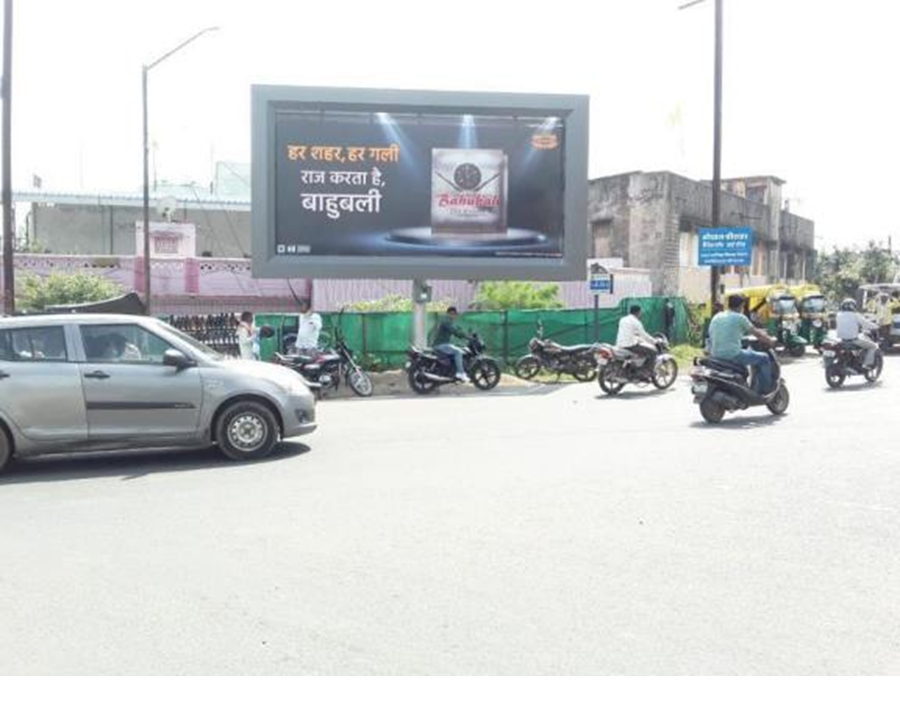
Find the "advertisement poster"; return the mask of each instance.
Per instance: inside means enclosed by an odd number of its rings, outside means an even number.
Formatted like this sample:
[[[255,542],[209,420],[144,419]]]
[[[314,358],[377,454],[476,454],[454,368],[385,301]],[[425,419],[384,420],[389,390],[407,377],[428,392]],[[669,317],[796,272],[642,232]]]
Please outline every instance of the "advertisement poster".
[[[275,257],[393,256],[398,257],[514,258],[557,259],[563,257],[566,126],[562,117],[528,117],[457,114],[393,114],[366,111],[326,112],[292,110],[274,113]]]

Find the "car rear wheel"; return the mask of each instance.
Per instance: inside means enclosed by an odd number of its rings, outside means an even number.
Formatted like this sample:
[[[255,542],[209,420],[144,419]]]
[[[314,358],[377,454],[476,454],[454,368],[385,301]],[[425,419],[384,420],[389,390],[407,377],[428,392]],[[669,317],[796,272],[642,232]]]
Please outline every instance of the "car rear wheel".
[[[238,401],[227,408],[220,416],[216,426],[215,435],[216,442],[223,454],[232,460],[241,461],[265,458],[269,455],[279,440],[279,427],[275,417],[271,410],[261,403],[253,401]]]
[[[1,473],[12,457],[12,446],[5,430],[0,423],[0,471]]]

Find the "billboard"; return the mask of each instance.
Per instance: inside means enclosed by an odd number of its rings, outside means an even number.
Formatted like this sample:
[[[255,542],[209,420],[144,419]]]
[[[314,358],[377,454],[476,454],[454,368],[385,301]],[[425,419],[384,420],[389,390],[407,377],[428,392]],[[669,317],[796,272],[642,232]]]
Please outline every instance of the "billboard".
[[[253,86],[253,273],[260,277],[335,277],[575,280],[583,278],[587,248],[587,97],[577,96],[458,93]]]

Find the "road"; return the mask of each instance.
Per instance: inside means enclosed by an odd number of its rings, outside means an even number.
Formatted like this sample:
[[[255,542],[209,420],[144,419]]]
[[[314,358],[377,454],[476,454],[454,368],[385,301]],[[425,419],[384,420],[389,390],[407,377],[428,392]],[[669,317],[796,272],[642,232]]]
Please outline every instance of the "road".
[[[900,666],[900,488],[897,482],[900,357],[888,358],[882,382],[872,388],[855,379],[840,393],[826,390],[819,361],[812,357],[785,368],[793,405],[783,419],[756,409],[733,416],[719,428],[703,425],[684,381],[665,394],[634,390],[610,400],[593,383],[455,397],[332,401],[320,404],[321,429],[304,443],[287,443],[274,459],[251,465],[229,465],[213,451],[19,463],[0,483],[0,674],[899,674]]]

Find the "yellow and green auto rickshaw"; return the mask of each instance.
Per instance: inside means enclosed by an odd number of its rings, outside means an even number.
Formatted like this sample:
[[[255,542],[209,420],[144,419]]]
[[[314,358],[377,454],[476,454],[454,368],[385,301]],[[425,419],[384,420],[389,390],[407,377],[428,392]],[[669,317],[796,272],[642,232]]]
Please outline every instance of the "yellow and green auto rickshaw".
[[[728,297],[739,294],[745,297],[745,312],[754,324],[765,329],[777,342],[777,348],[794,357],[800,357],[804,354],[808,341],[800,332],[800,316],[796,298],[788,287],[782,284],[730,289],[726,291],[724,301],[727,305]]]
[[[813,283],[795,286],[790,289],[797,300],[800,322],[799,333],[821,354],[822,345],[828,333],[827,310],[827,302],[819,287]]]
[[[888,350],[894,346],[900,344],[900,273],[892,283],[864,284],[859,287],[857,300],[860,310],[881,328],[881,345],[883,349]]]

